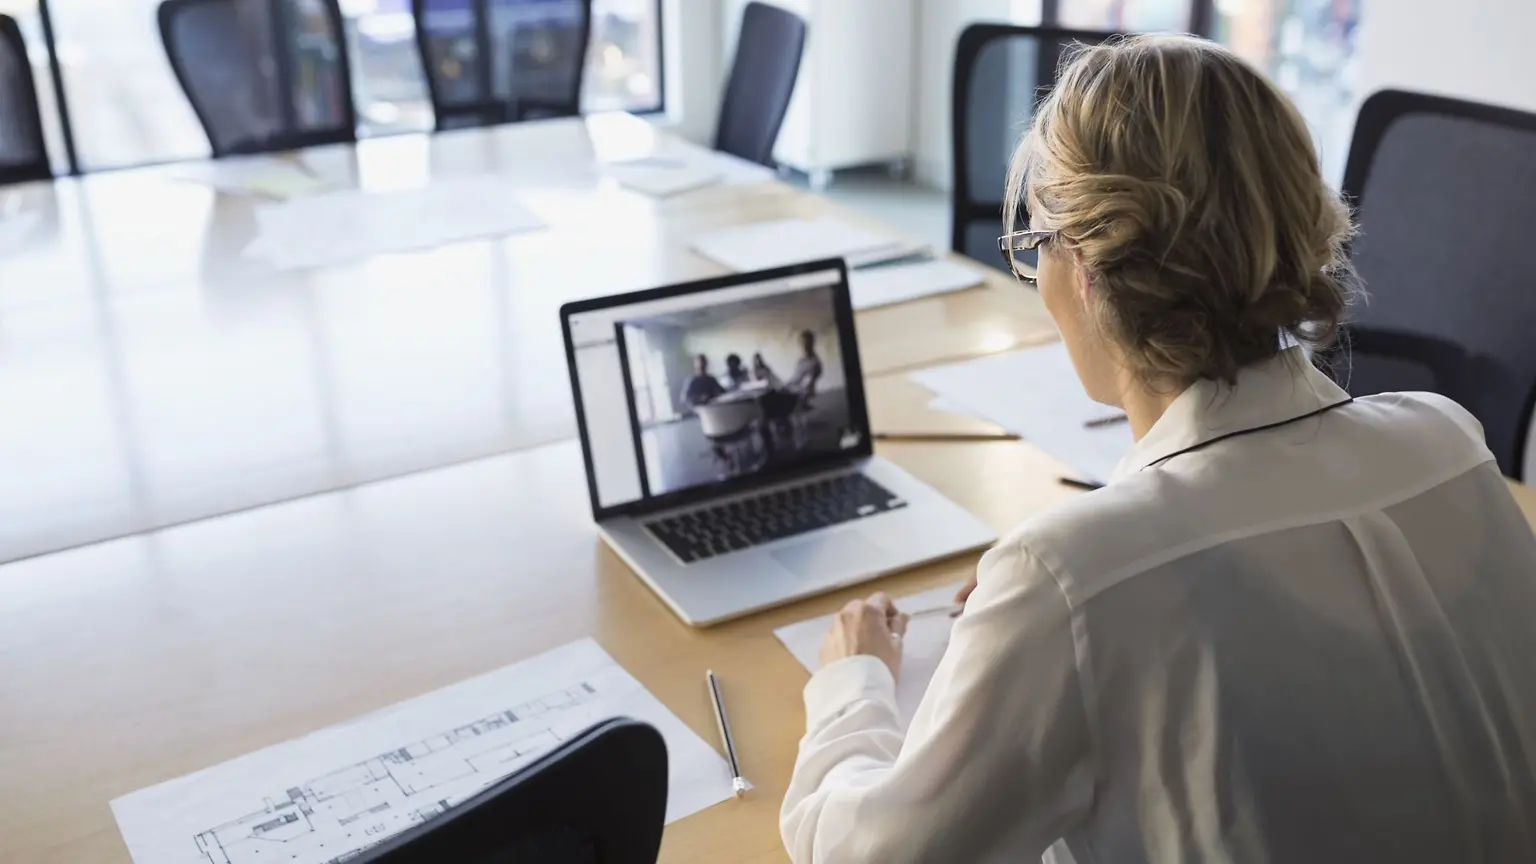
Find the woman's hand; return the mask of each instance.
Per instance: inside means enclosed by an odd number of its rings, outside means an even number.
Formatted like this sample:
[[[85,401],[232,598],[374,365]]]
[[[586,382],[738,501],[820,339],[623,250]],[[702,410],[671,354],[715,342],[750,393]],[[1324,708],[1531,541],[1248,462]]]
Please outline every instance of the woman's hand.
[[[894,678],[898,676],[902,650],[902,639],[906,631],[909,616],[897,610],[888,596],[883,593],[876,593],[867,600],[851,600],[837,615],[821,649],[820,662],[824,666],[850,656],[861,655],[874,656],[886,664]]]
[[[978,583],[976,574],[974,571],[968,581],[956,594],[954,600],[955,604],[963,609],[969,598],[976,588]]]

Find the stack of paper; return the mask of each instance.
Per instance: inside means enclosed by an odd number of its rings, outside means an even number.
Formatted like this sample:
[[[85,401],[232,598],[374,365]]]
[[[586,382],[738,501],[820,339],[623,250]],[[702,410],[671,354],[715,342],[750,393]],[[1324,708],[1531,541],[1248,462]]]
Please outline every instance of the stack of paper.
[[[544,227],[542,221],[518,201],[513,185],[488,177],[439,180],[423,188],[377,195],[351,189],[261,205],[256,211],[257,237],[245,250],[248,256],[263,259],[276,269],[301,269],[348,263],[380,254],[424,249],[475,238],[500,236]]]
[[[913,372],[909,377],[933,391],[948,408],[959,407],[1007,429],[1096,482],[1107,483],[1121,459],[1134,443],[1127,423],[1096,424],[1122,412],[1093,401],[1083,390],[1063,343],[1046,345]]]
[[[849,278],[853,309],[859,310],[895,304],[923,297],[955,292],[980,285],[985,280],[974,270],[943,259],[931,259],[897,265],[867,267],[850,271]]]
[[[853,308],[867,309],[978,286],[984,280],[972,269],[934,257],[931,249],[860,228],[835,218],[825,217],[812,220],[793,218],[740,225],[707,233],[694,241],[695,251],[738,272],[767,269],[801,262],[840,257],[847,260]]]
[[[913,615],[903,642],[903,657],[897,682],[896,699],[903,730],[909,725],[948,645],[953,622],[947,613],[960,586],[952,585],[895,600],[898,610]],[[835,617],[830,615],[801,622],[777,629],[774,634],[807,670],[813,672],[820,668],[819,653],[822,642]]]
[[[412,826],[427,821],[513,773],[598,722],[622,715],[655,725],[666,742],[669,774],[666,820],[670,823],[733,796],[730,771],[725,761],[591,640],[582,640],[525,661],[370,714],[114,800],[111,805],[131,855],[138,864],[281,861],[287,864],[325,864],[346,859]]]
[[[814,260],[841,257],[849,259],[849,266],[897,257],[919,251],[909,243],[860,228],[834,218],[807,219],[791,218],[729,227],[708,233],[695,239],[693,248],[701,254],[737,272],[759,270]]]

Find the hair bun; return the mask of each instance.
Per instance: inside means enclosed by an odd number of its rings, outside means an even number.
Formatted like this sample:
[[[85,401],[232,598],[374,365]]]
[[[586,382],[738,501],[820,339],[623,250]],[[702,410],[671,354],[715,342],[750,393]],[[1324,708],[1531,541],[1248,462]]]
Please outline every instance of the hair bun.
[[[1040,108],[1011,168],[1004,214],[1010,227],[1019,208],[1026,205],[1035,226],[1055,231],[1100,290],[1091,293],[1091,312],[1100,330],[1121,347],[1145,382],[1181,388],[1201,378],[1234,381],[1239,369],[1278,354],[1281,330],[1321,348],[1334,338],[1354,293],[1355,278],[1343,250],[1354,230],[1348,209],[1322,180],[1310,135],[1293,105],[1272,83],[1224,48],[1194,37],[1142,36],[1079,49]]]

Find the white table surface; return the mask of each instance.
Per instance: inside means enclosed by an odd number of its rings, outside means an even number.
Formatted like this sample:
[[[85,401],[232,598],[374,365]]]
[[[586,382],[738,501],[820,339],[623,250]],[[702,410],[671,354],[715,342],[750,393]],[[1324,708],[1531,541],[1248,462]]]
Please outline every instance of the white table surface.
[[[301,154],[305,165],[342,185],[382,192],[489,172],[514,183],[519,199],[548,224],[545,229],[309,270],[280,272],[241,253],[252,238],[259,198],[219,193],[189,178],[208,165],[157,166],[0,190],[0,215],[35,223],[0,259],[0,562],[571,437],[575,429],[557,309],[567,301],[717,275],[723,268],[689,251],[690,238],[719,225],[829,213],[830,203],[774,181],[771,171],[668,137],[635,117],[607,115],[318,148]],[[1001,314],[986,290],[860,314],[860,339],[867,373],[1038,339],[1042,327]],[[661,200],[623,188],[603,173],[602,163],[648,155],[684,159],[720,170],[725,182]],[[943,338],[913,342],[912,329],[943,324]]]

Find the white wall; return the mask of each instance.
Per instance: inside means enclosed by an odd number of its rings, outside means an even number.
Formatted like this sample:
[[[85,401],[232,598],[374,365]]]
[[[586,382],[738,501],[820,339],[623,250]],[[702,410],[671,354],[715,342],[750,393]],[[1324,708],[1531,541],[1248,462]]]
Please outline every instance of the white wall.
[[[1027,20],[1020,6],[1032,6],[1038,11],[1038,0],[1021,4],[1016,0],[920,0],[916,64],[913,97],[916,101],[913,164],[914,176],[920,183],[942,189],[951,187],[951,98],[955,44],[962,30],[975,21],[992,21]]]
[[[1361,101],[1373,91],[1389,87],[1423,91],[1536,110],[1536,54],[1529,35],[1536,30],[1536,0],[1365,0],[1359,35],[1359,96]]]
[[[701,353],[709,357],[711,373],[720,377],[725,374],[727,355],[734,353],[739,355],[750,370],[753,353],[761,353],[770,369],[783,381],[789,381],[802,354],[799,335],[806,328],[816,334],[816,351],[823,363],[823,375],[818,385],[821,390],[839,389],[845,386],[842,356],[834,322],[824,294],[818,291],[805,293],[797,303],[756,311],[733,319],[727,323],[688,333],[683,340],[684,350],[689,357]]]
[[[723,91],[724,62],[720,36],[721,4],[716,0],[664,0],[663,13],[664,76],[667,111],[665,121],[671,131],[691,141],[707,145],[712,143],[715,124]]]
[[[963,28],[976,21],[1038,22],[1040,0],[917,0],[918,31],[913,86],[909,98],[914,100],[913,167],[917,179],[926,185],[948,189],[951,175],[950,141],[952,72],[955,44]],[[664,35],[667,51],[665,72],[669,125],[684,137],[702,144],[711,141],[730,53],[722,36],[733,29],[723,17],[730,5],[713,0],[664,0],[666,17]],[[903,98],[898,94],[889,94],[887,98]]]

